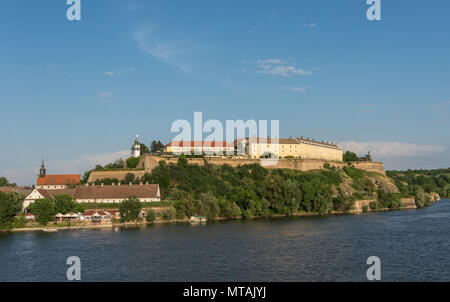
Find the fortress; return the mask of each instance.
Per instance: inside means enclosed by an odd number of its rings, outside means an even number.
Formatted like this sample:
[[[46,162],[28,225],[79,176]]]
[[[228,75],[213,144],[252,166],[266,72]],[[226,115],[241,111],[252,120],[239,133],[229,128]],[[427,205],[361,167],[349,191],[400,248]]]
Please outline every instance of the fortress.
[[[203,165],[207,164],[216,165],[229,165],[233,167],[250,164],[259,164],[268,169],[289,169],[303,171],[307,171],[323,169],[326,163],[333,167],[341,168],[347,165],[345,162],[329,161],[321,159],[299,159],[295,158],[279,159],[275,161],[271,159],[262,159],[230,157],[206,157],[204,158],[187,158],[188,164],[195,165]],[[176,164],[179,158],[173,157],[164,157],[147,155],[141,158],[141,162],[138,166],[139,170],[107,171],[92,171],[87,182],[93,182],[108,178],[115,178],[119,180],[123,180],[127,173],[133,173],[137,177],[142,177],[146,172],[150,173],[154,168],[158,166],[160,161],[164,161],[168,164]],[[359,169],[370,172],[374,172],[385,175],[383,163],[377,162],[362,161],[360,162],[352,162],[352,165]]]
[[[163,156],[144,155],[140,156],[139,143],[136,138],[133,149],[133,157],[141,157],[137,168],[133,170],[107,171],[92,171],[88,179],[89,183],[109,178],[123,180],[127,174],[131,173],[140,178],[146,173],[150,173],[163,160],[168,164],[178,162],[178,155],[202,154],[207,156],[187,159],[188,164],[195,165],[229,165],[233,167],[251,164],[259,164],[268,169],[290,169],[304,171],[324,169],[325,164],[335,167],[341,168],[347,165],[343,160],[343,150],[338,144],[306,138],[283,138],[277,139],[253,137],[238,139],[231,143],[215,141],[172,141],[165,147]],[[379,162],[362,161],[352,163],[356,168],[385,175],[383,164]]]

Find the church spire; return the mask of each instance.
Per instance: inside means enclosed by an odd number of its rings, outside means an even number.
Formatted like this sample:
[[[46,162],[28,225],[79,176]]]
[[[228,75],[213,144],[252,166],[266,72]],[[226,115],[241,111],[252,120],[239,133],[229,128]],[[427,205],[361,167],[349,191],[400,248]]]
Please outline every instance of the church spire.
[[[39,175],[41,177],[45,177],[46,175],[46,171],[44,163],[44,159],[42,159],[42,162]]]

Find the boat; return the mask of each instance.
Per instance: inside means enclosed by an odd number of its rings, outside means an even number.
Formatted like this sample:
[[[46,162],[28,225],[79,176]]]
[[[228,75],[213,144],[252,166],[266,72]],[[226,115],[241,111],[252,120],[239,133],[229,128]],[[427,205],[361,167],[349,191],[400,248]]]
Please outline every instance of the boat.
[[[205,223],[207,222],[207,218],[204,216],[191,216],[190,221],[191,224]]]

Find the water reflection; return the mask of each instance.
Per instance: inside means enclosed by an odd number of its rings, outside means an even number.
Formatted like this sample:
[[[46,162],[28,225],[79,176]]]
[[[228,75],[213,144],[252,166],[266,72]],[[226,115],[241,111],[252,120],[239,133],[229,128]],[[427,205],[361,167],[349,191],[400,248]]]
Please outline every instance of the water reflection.
[[[386,281],[448,281],[450,277],[450,258],[448,254],[450,230],[447,226],[450,216],[450,201],[444,200],[427,209],[333,216],[221,221],[202,226],[193,227],[188,224],[173,224],[134,228],[121,228],[94,230],[76,230],[47,233],[0,234],[0,281],[65,281],[66,259],[70,256],[79,256],[82,263],[82,280],[87,281],[349,281],[365,281],[366,258],[373,255],[380,257],[382,262],[382,278]]]

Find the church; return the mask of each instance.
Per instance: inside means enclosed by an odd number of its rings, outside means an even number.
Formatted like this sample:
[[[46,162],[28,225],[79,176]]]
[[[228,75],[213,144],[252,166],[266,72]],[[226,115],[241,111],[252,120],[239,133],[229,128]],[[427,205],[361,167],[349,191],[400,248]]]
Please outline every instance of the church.
[[[46,170],[44,164],[44,159],[42,162],[39,174],[36,185],[36,189],[44,189],[49,190],[64,189],[70,186],[73,186],[79,184],[81,180],[81,174],[61,175],[47,175]]]

